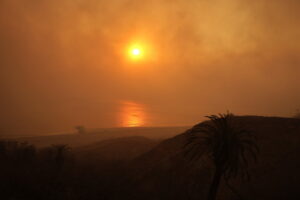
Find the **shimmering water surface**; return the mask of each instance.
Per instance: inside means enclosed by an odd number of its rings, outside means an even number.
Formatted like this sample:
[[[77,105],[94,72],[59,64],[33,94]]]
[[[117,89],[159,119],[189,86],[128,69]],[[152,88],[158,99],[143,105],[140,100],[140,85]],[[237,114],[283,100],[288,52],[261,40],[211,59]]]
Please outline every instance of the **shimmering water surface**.
[[[145,106],[142,105],[135,102],[127,101],[122,101],[120,104],[120,124],[118,124],[122,127],[137,127],[146,125],[146,113]]]

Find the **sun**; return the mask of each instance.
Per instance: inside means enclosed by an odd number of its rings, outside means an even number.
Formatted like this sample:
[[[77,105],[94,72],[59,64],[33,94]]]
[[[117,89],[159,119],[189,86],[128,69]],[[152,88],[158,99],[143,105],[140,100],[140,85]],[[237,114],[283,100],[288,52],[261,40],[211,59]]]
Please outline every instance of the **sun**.
[[[128,54],[130,55],[128,55],[131,59],[136,61],[137,60],[141,60],[144,56],[144,49],[140,46],[142,45],[134,45],[130,47],[128,51]]]
[[[137,56],[141,54],[141,50],[137,48],[135,48],[132,50],[132,54],[135,56]]]

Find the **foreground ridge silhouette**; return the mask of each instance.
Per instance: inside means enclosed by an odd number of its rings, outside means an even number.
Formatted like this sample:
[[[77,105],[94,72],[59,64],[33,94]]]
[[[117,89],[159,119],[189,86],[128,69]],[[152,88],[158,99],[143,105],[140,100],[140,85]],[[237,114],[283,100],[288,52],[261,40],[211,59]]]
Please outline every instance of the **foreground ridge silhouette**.
[[[23,138],[12,140],[0,140],[0,176],[1,180],[0,187],[1,199],[84,200],[95,200],[99,199],[108,200],[122,199],[127,200],[163,200],[167,199],[178,200],[187,199],[191,200],[202,199],[207,199],[213,180],[216,169],[214,162],[213,151],[220,143],[208,141],[219,141],[225,143],[218,149],[228,149],[228,151],[219,151],[218,158],[229,158],[229,152],[233,152],[230,162],[226,162],[222,159],[219,163],[230,163],[232,167],[238,154],[240,162],[238,173],[233,173],[227,180],[223,172],[216,189],[215,198],[226,200],[240,199],[249,200],[268,200],[297,199],[300,195],[298,187],[300,178],[299,168],[300,164],[299,156],[300,152],[299,142],[300,120],[293,118],[267,117],[257,116],[230,116],[227,120],[216,120],[217,125],[210,119],[202,122],[187,130],[171,137],[159,139],[135,136],[107,139],[86,143],[81,146],[72,145],[73,138],[62,138],[59,143],[55,143],[47,137],[38,139],[48,140],[48,146],[36,146],[30,143],[25,143]],[[236,143],[227,143],[223,141],[229,141],[236,136],[229,134],[229,130],[234,130],[242,144],[248,149],[249,144],[245,141],[249,139],[256,144],[252,147],[256,157],[258,151],[255,146],[259,146],[259,162],[254,164],[255,159],[250,151],[245,150],[245,158],[247,163],[243,165],[243,159]],[[149,132],[166,136],[167,129],[156,129]],[[228,140],[217,140],[226,126]],[[80,141],[91,134],[75,135]],[[216,138],[212,135],[211,130],[215,130]],[[251,174],[251,181],[247,181],[249,177],[247,173]],[[142,133],[142,128],[134,133]],[[228,147],[236,146],[235,151]],[[220,114],[215,117],[220,118]],[[210,133],[202,132],[206,130]]]
[[[207,116],[209,121],[196,125],[188,131],[188,138],[186,144],[184,145],[185,153],[185,158],[186,156],[190,162],[197,162],[205,156],[211,161],[214,167],[214,175],[209,190],[207,200],[216,200],[217,194],[222,178],[225,180],[226,184],[234,194],[235,193],[241,200],[242,198],[232,186],[230,186],[229,182],[232,178],[236,178],[237,176],[241,176],[243,180],[249,180],[248,167],[249,163],[248,159],[250,155],[256,162],[259,149],[254,136],[247,130],[237,126],[232,120],[233,114],[229,113],[223,114]]]

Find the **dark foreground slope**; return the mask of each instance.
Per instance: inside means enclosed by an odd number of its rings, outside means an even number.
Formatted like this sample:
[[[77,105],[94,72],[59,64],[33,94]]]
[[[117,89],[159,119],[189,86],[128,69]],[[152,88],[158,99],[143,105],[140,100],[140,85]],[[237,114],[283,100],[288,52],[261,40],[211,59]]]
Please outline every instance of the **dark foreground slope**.
[[[256,137],[260,150],[258,163],[250,165],[251,181],[246,183],[239,180],[234,180],[232,184],[240,193],[246,199],[264,200],[269,199],[298,199],[300,196],[299,186],[300,182],[300,119],[269,117],[244,116],[234,118],[235,123],[253,132]],[[211,178],[211,171],[212,167],[206,160],[194,165],[189,164],[182,154],[182,149],[186,141],[187,133],[183,133],[172,138],[164,141],[153,149],[134,160],[134,164],[135,184],[134,189],[139,188],[136,198],[138,199],[142,196],[152,199],[204,199],[206,195]],[[219,194],[222,199],[234,199],[236,196],[231,193],[223,184]]]
[[[187,138],[187,132],[183,133],[159,143],[157,136],[150,139],[139,136],[143,134],[148,135],[153,133],[154,129],[132,129],[130,135],[122,134],[123,138],[116,138],[118,134],[109,135],[109,138],[97,134],[84,137],[55,137],[48,141],[44,140],[35,142],[53,144],[54,140],[64,142],[69,141],[73,142],[72,149],[64,148],[64,146],[49,146],[45,148],[38,148],[24,143],[8,141],[0,141],[0,199],[7,199],[24,200],[28,199],[59,200],[166,200],[192,200],[205,199],[211,180],[212,167],[209,161],[204,159],[197,164],[190,164],[183,155],[183,147]],[[230,182],[246,200],[280,200],[299,199],[300,193],[299,187],[300,173],[300,120],[283,118],[246,116],[233,118],[236,124],[250,130],[256,136],[260,151],[258,163],[250,163],[250,171],[252,178],[250,182],[243,182],[238,179]],[[218,196],[218,200],[233,200],[238,198],[222,183]],[[161,135],[163,130],[169,135],[176,135],[176,131],[172,134],[170,129],[161,129],[156,136]],[[133,132],[139,133],[137,137],[124,137],[132,136]]]
[[[158,144],[160,140],[152,140],[145,137],[137,136],[133,136],[131,137],[127,137],[111,139],[98,142],[94,143],[84,146],[76,148],[73,151],[78,161],[85,162],[89,162],[95,163],[107,161],[107,162],[114,161],[129,161],[137,157],[146,152],[150,151],[154,146]]]

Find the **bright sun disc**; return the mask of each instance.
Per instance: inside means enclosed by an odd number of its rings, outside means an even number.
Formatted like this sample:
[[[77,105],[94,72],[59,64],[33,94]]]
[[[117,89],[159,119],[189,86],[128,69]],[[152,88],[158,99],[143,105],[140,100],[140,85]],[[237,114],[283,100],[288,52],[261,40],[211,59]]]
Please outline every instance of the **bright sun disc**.
[[[135,46],[131,46],[128,50],[128,54],[129,54],[128,56],[133,60],[139,60],[143,58],[144,56],[144,52],[142,48],[138,45],[133,45]]]
[[[141,52],[140,49],[135,48],[135,49],[132,50],[132,54],[135,55],[140,55]]]

